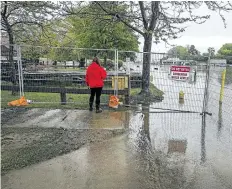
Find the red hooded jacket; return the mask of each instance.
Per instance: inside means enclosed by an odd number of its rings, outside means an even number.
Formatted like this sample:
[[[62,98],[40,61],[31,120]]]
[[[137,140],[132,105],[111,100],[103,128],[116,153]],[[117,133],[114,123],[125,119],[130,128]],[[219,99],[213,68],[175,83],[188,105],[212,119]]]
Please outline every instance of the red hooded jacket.
[[[103,67],[102,67],[95,62],[91,62],[93,63],[87,68],[85,81],[86,81],[87,86],[91,87],[89,88],[94,88],[103,87],[104,85],[103,79],[104,80],[106,78],[107,74]]]

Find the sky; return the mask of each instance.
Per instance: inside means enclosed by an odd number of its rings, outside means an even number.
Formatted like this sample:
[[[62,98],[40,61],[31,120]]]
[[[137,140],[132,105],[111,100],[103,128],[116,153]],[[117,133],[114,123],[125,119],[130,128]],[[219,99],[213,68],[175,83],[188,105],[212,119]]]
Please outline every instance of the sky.
[[[208,47],[214,47],[217,52],[223,44],[226,43],[232,43],[232,11],[229,13],[225,13],[224,15],[226,20],[227,26],[227,28],[224,28],[224,25],[222,20],[218,13],[210,11],[208,11],[207,7],[203,7],[196,12],[200,14],[205,14],[206,12],[211,15],[210,19],[205,22],[206,23],[200,24],[190,23],[187,28],[185,32],[182,33],[180,38],[174,40],[168,41],[172,44],[175,45],[180,45],[184,46],[189,45],[195,45],[196,49],[200,51],[201,53],[206,52],[207,52]],[[154,42],[152,46],[152,51],[155,52],[168,52],[166,51],[172,47],[169,46],[166,48],[164,43],[159,44],[157,46]],[[143,45],[143,41],[144,40],[140,39],[141,43],[140,45],[140,49],[142,52]]]

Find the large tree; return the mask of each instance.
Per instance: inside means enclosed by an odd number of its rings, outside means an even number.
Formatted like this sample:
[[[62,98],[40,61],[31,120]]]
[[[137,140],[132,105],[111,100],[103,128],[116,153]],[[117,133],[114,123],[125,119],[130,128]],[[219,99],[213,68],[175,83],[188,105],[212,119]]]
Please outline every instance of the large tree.
[[[45,55],[51,59],[60,61],[67,60],[80,60],[81,57],[90,57],[95,55],[99,55],[105,58],[104,64],[106,62],[106,58],[110,58],[112,59],[115,55],[113,51],[95,51],[90,49],[117,49],[131,51],[138,51],[138,38],[135,34],[134,31],[127,27],[122,23],[118,22],[117,24],[107,23],[109,24],[100,23],[96,24],[95,21],[87,17],[81,17],[74,15],[72,16],[68,16],[64,19],[59,19],[55,20],[44,26],[46,33],[38,32],[34,32],[35,28],[31,30],[34,35],[32,36],[27,35],[20,39],[25,43],[35,46],[43,46],[43,49],[46,49],[46,46],[56,47],[60,47],[61,50],[55,48],[51,48]],[[125,58],[125,56],[129,56],[133,59],[133,53],[120,53],[120,58]],[[88,48],[85,50],[71,49],[71,47],[77,48]],[[69,50],[68,50],[62,47],[70,47]],[[33,50],[32,47],[27,50]]]
[[[228,64],[232,64],[232,43],[227,43],[223,45],[218,51],[218,52],[217,56],[221,58],[225,58],[226,59]]]
[[[198,55],[201,53],[196,49],[195,45],[191,45],[187,47],[188,51],[189,54],[192,55]]]
[[[42,28],[44,23],[47,21],[52,19],[56,15],[57,15],[59,7],[58,4],[55,4],[51,2],[45,1],[3,1],[1,7],[1,26],[2,24],[1,30],[6,31],[9,37],[9,44],[14,44],[14,36],[18,33],[22,34],[23,31],[25,31],[25,27],[29,25],[36,25]],[[26,30],[25,34],[27,34],[28,30]]]
[[[172,57],[177,57],[181,59],[184,59],[189,55],[188,50],[186,47],[181,46],[177,46],[172,48],[168,51],[168,56],[174,58]]]
[[[68,21],[72,27],[69,32],[69,36],[76,42],[75,46],[84,48],[103,49],[117,49],[131,51],[138,51],[138,38],[135,34],[134,31],[124,25],[123,23],[119,22],[115,24],[111,22],[107,23],[108,24],[102,23],[95,23],[95,20],[88,18],[81,18],[76,16],[72,16]],[[104,52],[97,54],[104,57],[104,64],[106,64],[106,58],[113,58],[115,55],[106,51],[102,51]],[[132,56],[133,59],[133,53],[120,53],[120,58],[125,58],[125,56]]]
[[[209,47],[208,50],[208,52],[212,57],[215,56],[215,48],[213,47]]]
[[[58,10],[59,6],[53,3],[45,1],[44,2],[40,1],[3,1],[1,4],[1,30],[7,33],[9,41],[9,61],[11,65],[11,74],[12,82],[15,86],[16,82],[16,70],[13,61],[13,53],[14,49],[13,44],[14,44],[15,36],[23,31],[25,35],[28,35],[26,28],[26,26],[31,25],[36,25],[42,28],[44,22],[54,17],[52,17],[56,13],[55,10]],[[14,91],[11,92],[14,94]]]
[[[90,3],[93,4],[91,12],[86,12],[85,10],[76,12],[72,10],[68,13],[82,15],[87,15],[93,17],[97,21],[101,20],[103,22],[121,22],[141,35],[144,39],[143,51],[145,52],[143,58],[142,88],[141,94],[149,94],[150,76],[150,71],[151,51],[153,40],[157,43],[163,41],[167,43],[169,39],[173,39],[177,38],[179,34],[185,31],[185,23],[194,22],[200,24],[204,22],[211,17],[207,13],[204,15],[196,15],[195,10],[200,8],[201,6],[206,5],[207,8],[212,11],[219,12],[222,19],[225,23],[225,20],[222,12],[232,10],[232,5],[228,2],[219,2],[207,1],[203,2],[189,1],[153,1],[149,2],[141,1],[137,2],[133,1],[127,2],[112,1],[106,2],[102,1],[96,2],[98,1]],[[97,11],[100,7],[101,11]]]
[[[70,26],[69,35],[74,39],[76,39],[75,42],[78,47],[93,48],[109,49],[116,48],[122,50],[131,50],[138,51],[138,38],[131,29],[127,27],[123,24],[119,22],[115,24],[111,22],[111,23],[104,24],[106,23],[95,23],[95,20],[94,20],[87,18],[82,18],[75,16],[68,18],[67,21],[71,27]]]

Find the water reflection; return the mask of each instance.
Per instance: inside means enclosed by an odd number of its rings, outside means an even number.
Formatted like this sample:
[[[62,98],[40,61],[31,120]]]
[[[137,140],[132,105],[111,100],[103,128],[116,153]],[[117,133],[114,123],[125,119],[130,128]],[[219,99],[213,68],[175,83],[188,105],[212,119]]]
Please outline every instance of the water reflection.
[[[126,111],[105,111],[100,114],[98,114],[90,112],[89,115],[88,120],[85,120],[89,122],[89,128],[94,129],[127,129],[129,124],[129,120],[130,112]]]
[[[218,119],[217,124],[218,122],[218,133],[217,134],[219,138],[221,134],[221,130],[223,126],[222,113],[222,103],[219,103]]]
[[[201,163],[205,163],[206,159],[206,155],[205,140],[205,135],[206,121],[204,114],[202,117],[202,121],[201,136]]]
[[[187,146],[187,140],[182,140],[172,139],[168,141],[168,152],[169,154],[177,152],[180,153],[185,154]]]
[[[150,113],[148,109],[143,109],[141,107],[140,111],[135,114],[131,121],[130,126],[129,143],[133,149],[133,154],[136,159],[138,171],[143,175],[146,175],[146,179],[148,180],[151,187],[158,186],[158,188],[171,188],[173,189],[178,188],[186,182],[186,161],[185,155],[187,147],[187,140],[177,137],[179,130],[175,131],[175,125],[177,122],[173,123],[173,114],[166,113],[162,114]],[[153,131],[160,132],[164,130],[168,132],[166,129],[171,129],[171,133],[174,138],[170,137],[164,139],[167,143],[169,149],[167,154],[164,149],[157,143],[155,144],[157,137]],[[165,122],[154,122],[153,118],[159,117],[159,119]],[[166,116],[169,116],[169,121],[167,122]],[[157,128],[157,124],[164,128]]]
[[[150,115],[149,110],[142,111],[144,112],[144,131],[146,136],[149,141],[151,141],[150,136],[149,127],[150,129]]]

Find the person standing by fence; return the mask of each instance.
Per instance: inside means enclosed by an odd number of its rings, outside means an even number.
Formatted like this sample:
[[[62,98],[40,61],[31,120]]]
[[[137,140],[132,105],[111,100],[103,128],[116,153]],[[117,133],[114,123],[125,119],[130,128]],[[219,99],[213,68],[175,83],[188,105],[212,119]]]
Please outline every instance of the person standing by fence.
[[[106,78],[107,74],[104,68],[100,66],[100,61],[98,57],[94,57],[94,58],[91,64],[87,69],[85,78],[87,86],[89,86],[91,91],[90,97],[89,100],[89,110],[92,111],[93,111],[93,105],[95,94],[96,96],[96,102],[95,100],[96,106],[96,113],[101,113],[102,111],[102,109],[100,107],[100,98],[103,86],[104,86],[104,79]]]

